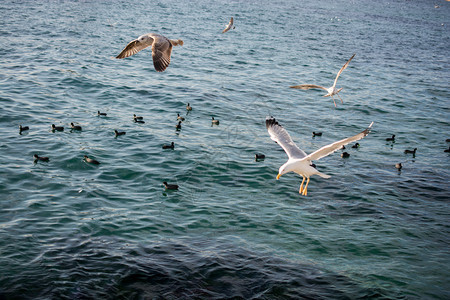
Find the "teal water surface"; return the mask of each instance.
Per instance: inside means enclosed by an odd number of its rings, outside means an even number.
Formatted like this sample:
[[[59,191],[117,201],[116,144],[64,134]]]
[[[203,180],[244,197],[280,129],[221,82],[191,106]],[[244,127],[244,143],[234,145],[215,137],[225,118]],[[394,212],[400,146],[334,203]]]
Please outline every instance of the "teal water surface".
[[[397,299],[450,299],[449,270],[449,154],[443,151],[449,147],[450,117],[450,36],[449,32],[450,2],[410,1],[177,1],[106,2],[88,1],[4,1],[0,2],[0,104],[0,299],[43,299],[54,298],[80,299],[278,298],[337,299],[378,298]],[[276,180],[278,169],[287,159],[283,150],[269,138],[264,121],[271,114],[286,128],[300,148],[309,153],[325,145],[360,132],[374,120],[373,129],[357,149],[348,148],[351,157],[343,159],[340,151],[315,162],[319,170],[332,178],[312,177],[306,197],[299,195],[300,176],[290,173]],[[185,41],[183,46],[173,48],[170,67],[163,73],[155,72],[149,48],[125,60],[113,59],[129,41],[149,31]],[[338,69],[356,52],[356,56],[338,80],[344,104],[322,97],[325,91],[289,89],[291,85],[309,83],[331,86]],[[224,34],[220,33],[233,15],[236,28]],[[177,112],[186,118],[180,131],[175,130]],[[180,185],[178,191],[165,191],[163,181]],[[85,154],[102,162],[97,166],[82,161]],[[50,157],[50,161],[33,163],[33,154]],[[145,124],[133,123],[133,113],[144,117]],[[51,132],[51,124],[66,127],[63,132]],[[175,150],[163,150],[160,146],[174,141]],[[405,149],[419,148],[415,156],[403,154]],[[254,161],[255,152],[267,155],[264,161]],[[82,126],[82,131],[70,131],[70,122]],[[115,138],[113,130],[126,131],[126,135]],[[311,131],[323,131],[323,136],[312,138]],[[217,127],[211,124],[212,115],[221,122]],[[400,161],[404,166],[400,172],[393,166]],[[19,135],[19,125],[31,127]],[[107,112],[107,117],[97,117],[97,111]],[[395,133],[395,143],[384,140]],[[194,109],[188,113],[185,108],[188,101]]]

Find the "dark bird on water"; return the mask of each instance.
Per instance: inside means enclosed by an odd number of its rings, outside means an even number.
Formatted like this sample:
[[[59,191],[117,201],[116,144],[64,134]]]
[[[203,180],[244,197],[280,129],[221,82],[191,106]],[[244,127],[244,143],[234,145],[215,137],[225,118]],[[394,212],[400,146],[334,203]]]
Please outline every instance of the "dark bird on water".
[[[314,132],[313,130],[312,135],[313,137],[318,136],[322,136],[322,132]]]
[[[98,164],[96,165],[100,164],[100,162],[94,159],[89,158],[87,155],[84,155],[84,158],[86,162],[93,164]]]
[[[443,151],[446,152],[450,152],[450,145],[449,148]]]
[[[55,126],[55,124],[52,124],[52,131],[63,131],[64,129],[64,127],[60,126]]]
[[[98,116],[107,116],[107,113],[101,113],[99,110],[98,112]]]
[[[180,116],[179,112],[178,114],[177,112],[177,120],[183,121],[186,119],[184,117]]]
[[[143,117],[141,116],[137,116],[134,114],[133,113],[133,118],[135,121],[138,120],[143,120]]]
[[[393,136],[390,138],[386,138],[386,141],[395,141],[395,135],[391,135]]]
[[[26,126],[19,125],[19,133],[23,133],[21,132],[29,130],[29,128],[30,127]]]
[[[176,126],[175,125],[176,129],[177,130],[181,130],[181,122],[180,120]]]
[[[359,148],[360,144],[359,143],[355,143],[351,148]]]
[[[118,136],[124,135],[127,133],[125,132],[120,132],[116,130],[115,131],[114,129],[116,138]]]
[[[167,144],[162,146],[163,149],[174,149],[174,142],[171,142],[171,144]]]
[[[80,130],[82,130],[81,126],[75,125],[73,124],[75,123],[71,123],[71,129],[76,130],[82,131]]]
[[[168,184],[167,182],[163,182],[164,187],[169,190],[176,190],[178,189],[178,185],[174,184]]]
[[[49,161],[49,157],[41,157],[36,154],[34,154],[35,163],[37,161],[42,161],[47,162]]]
[[[260,160],[264,160],[265,159],[265,155],[263,154],[257,154],[259,153],[255,154],[255,160],[258,160],[256,161]]]
[[[347,152],[343,152],[341,155],[342,158],[347,158],[351,155]]]
[[[188,103],[186,107],[186,108],[187,111],[191,111],[192,110],[192,106],[191,108],[190,103]]]
[[[403,152],[406,154],[411,154],[415,155],[416,153],[417,148],[412,149],[414,150],[408,150],[408,149]]]
[[[401,170],[402,168],[402,164],[400,163],[398,163],[395,165],[396,169]]]
[[[212,124],[217,125],[219,125],[219,120],[214,119],[214,117],[212,117]]]

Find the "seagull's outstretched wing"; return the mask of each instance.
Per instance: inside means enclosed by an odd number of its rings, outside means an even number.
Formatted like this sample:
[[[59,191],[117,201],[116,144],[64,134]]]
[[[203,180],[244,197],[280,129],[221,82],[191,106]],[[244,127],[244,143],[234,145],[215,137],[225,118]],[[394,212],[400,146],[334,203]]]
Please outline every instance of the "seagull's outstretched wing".
[[[318,85],[310,84],[301,84],[303,85],[290,86],[290,88],[305,90],[314,89],[322,89],[327,91],[327,88]]]
[[[224,33],[230,30],[233,25],[234,19],[233,21],[233,17],[231,17],[231,18],[225,29],[221,32]]]
[[[350,61],[354,58],[356,54],[353,54],[351,58],[347,61],[339,71],[337,74],[337,75],[334,82],[333,87],[336,87],[337,81],[339,77],[343,71],[344,70],[346,69]]]
[[[346,145],[350,143],[361,139],[368,135],[373,124],[373,122],[372,122],[367,129],[356,135],[336,142],[329,145],[323,147],[307,156],[306,159],[310,161],[317,160],[330,154],[342,148],[342,146]]]
[[[133,55],[146,48],[151,45],[152,45],[152,40],[149,41],[151,41],[150,43],[146,42],[142,42],[137,39],[136,39],[132,41],[131,41],[122,51],[118,56],[117,54],[116,58],[120,59],[128,57]]]
[[[162,72],[169,66],[171,53],[173,47],[171,41],[163,36],[157,35],[153,35],[152,37],[154,41],[152,45],[152,53],[153,63],[156,71]]]
[[[275,118],[271,117],[266,117],[266,127],[272,140],[278,143],[284,150],[290,159],[301,159],[306,157],[306,153],[302,150],[298,148],[286,130],[277,122]]]

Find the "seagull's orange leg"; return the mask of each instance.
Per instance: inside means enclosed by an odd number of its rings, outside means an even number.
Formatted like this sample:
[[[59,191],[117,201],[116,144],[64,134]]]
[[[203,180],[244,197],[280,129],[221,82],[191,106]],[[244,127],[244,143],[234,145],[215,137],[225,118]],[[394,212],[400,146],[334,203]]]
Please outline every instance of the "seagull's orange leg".
[[[303,195],[306,196],[307,194],[307,189],[310,179],[308,176],[306,184],[303,190]]]
[[[303,184],[305,180],[305,176],[303,175],[302,174],[303,179],[301,185],[300,186],[299,193],[302,194],[303,190]]]
[[[333,96],[331,96],[333,100],[335,107],[337,107],[335,101],[335,100]]]
[[[343,100],[342,99],[339,95],[338,93],[337,95],[341,101],[342,105],[343,104]]]

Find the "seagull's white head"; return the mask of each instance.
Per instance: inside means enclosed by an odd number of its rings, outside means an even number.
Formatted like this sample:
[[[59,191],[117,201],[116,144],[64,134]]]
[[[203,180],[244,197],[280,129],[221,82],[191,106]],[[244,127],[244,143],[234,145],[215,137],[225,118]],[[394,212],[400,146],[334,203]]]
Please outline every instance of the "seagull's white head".
[[[142,35],[138,37],[138,41],[141,42],[145,43],[149,41],[150,37],[146,35]]]
[[[283,164],[279,169],[279,170],[278,174],[276,178],[277,180],[283,175],[287,173],[293,171],[291,170],[291,166],[288,161],[287,163]]]

